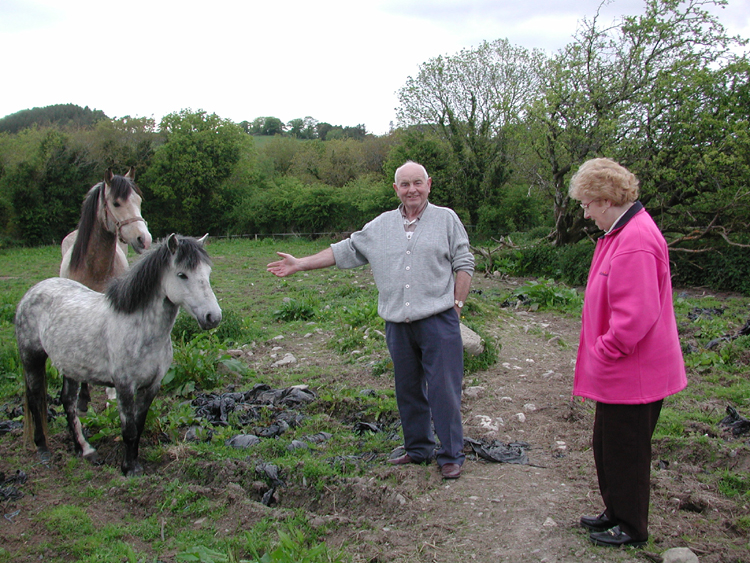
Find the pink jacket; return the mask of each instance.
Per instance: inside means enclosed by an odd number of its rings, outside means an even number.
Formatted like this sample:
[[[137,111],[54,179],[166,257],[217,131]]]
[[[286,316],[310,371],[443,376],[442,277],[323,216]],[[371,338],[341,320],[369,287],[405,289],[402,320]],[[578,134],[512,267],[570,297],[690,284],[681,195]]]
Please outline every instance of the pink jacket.
[[[673,307],[668,249],[665,240],[653,220],[640,203],[636,202],[611,232],[598,240],[588,278],[582,315],[582,325],[574,381],[573,395],[605,403],[624,404],[643,404],[660,400],[685,388],[687,381]]]

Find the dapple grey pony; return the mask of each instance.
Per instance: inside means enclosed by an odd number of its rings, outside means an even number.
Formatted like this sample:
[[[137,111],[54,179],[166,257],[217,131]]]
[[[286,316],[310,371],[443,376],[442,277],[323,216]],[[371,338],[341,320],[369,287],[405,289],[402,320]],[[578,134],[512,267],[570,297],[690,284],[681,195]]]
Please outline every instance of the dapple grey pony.
[[[48,357],[63,376],[61,398],[77,453],[95,463],[98,458],[95,450],[85,439],[76,409],[76,401],[79,385],[83,382],[114,387],[117,392],[124,450],[121,468],[125,475],[140,475],[144,471],[138,460],[139,440],[144,428],[147,412],[173,359],[171,332],[180,306],[197,320],[203,330],[217,327],[223,315],[210,285],[211,261],[204,247],[205,236],[199,240],[174,234],[142,256],[125,275],[112,281],[104,294],[96,292],[75,281],[62,278],[51,278],[34,285],[18,304],[15,320],[16,336],[25,375],[25,439],[35,443],[40,458],[47,463],[50,457],[46,436],[47,408],[47,387],[45,363]]]

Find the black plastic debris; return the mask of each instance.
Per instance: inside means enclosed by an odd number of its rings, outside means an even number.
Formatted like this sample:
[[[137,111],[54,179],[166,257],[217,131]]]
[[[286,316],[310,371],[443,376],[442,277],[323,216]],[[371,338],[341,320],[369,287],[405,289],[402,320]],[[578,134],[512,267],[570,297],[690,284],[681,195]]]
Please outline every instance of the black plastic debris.
[[[293,440],[287,447],[287,451],[304,450],[309,450],[310,446],[306,442],[299,440]]]
[[[194,425],[190,427],[186,433],[185,437],[185,441],[194,442],[210,442],[212,439],[214,434],[213,430],[209,428],[205,428],[201,426]]]
[[[256,465],[255,470],[256,474],[257,474],[269,482],[274,487],[284,486],[284,482],[280,479],[278,466],[265,462],[261,462]]]
[[[362,435],[368,432],[370,432],[374,434],[382,432],[383,428],[379,425],[374,423],[359,421],[354,426],[354,430],[358,435]]]
[[[719,422],[719,425],[728,429],[729,429],[734,436],[739,436],[750,432],[750,420],[741,416],[733,406],[727,406],[726,410],[727,416]]]
[[[237,423],[244,426],[257,422],[261,417],[261,413],[269,407],[289,409],[312,402],[316,397],[315,393],[305,386],[297,386],[281,389],[273,389],[269,386],[264,384],[257,384],[248,392],[232,392],[221,394],[200,394],[191,403],[196,411],[196,415],[215,425],[229,426],[228,416],[233,413]],[[303,418],[297,413],[286,411],[278,416],[290,426],[297,426]]]
[[[262,438],[275,438],[279,436],[285,432],[289,429],[289,424],[283,420],[279,420],[266,427],[254,427],[253,430],[254,434]]]
[[[225,445],[236,448],[240,449],[244,448],[248,448],[260,443],[260,438],[254,435],[250,434],[241,434],[233,437],[225,442]]]
[[[261,462],[256,465],[255,470],[256,474],[270,484],[269,490],[264,493],[261,500],[262,504],[271,507],[277,500],[276,492],[278,488],[286,486],[279,476],[279,469],[276,465],[264,462]]]
[[[529,448],[529,444],[524,442],[513,442],[505,444],[497,440],[487,441],[480,441],[469,438],[464,438],[464,445],[465,449],[468,447],[478,456],[488,461],[515,464],[529,465],[529,461],[526,452]]]
[[[292,410],[286,410],[282,411],[276,415],[276,421],[282,421],[286,423],[290,427],[300,427],[305,418],[304,416],[296,411]]]
[[[27,476],[25,472],[21,470],[17,470],[14,476],[7,478],[4,473],[0,472],[0,499],[4,501],[11,500],[17,500],[23,497],[24,493],[15,485],[23,485],[27,480]]]
[[[277,406],[296,406],[309,403],[317,398],[315,393],[306,386],[294,386],[282,389],[273,389],[269,386],[265,384],[258,384],[252,390],[245,393],[244,402]]]
[[[741,336],[745,336],[750,335],[750,318],[742,328],[738,330],[735,334],[727,334],[720,337],[714,339],[707,343],[706,348],[711,349],[715,347],[722,342],[729,342],[735,340]]]
[[[0,434],[5,434],[17,429],[23,428],[23,423],[18,421],[12,420],[5,420],[0,422]]]
[[[302,437],[302,440],[308,443],[314,444],[318,444],[326,441],[332,438],[332,434],[322,431],[312,435],[306,435]]]
[[[694,307],[687,315],[691,321],[695,321],[700,318],[711,319],[716,316],[720,316],[724,314],[724,309],[716,308],[704,308]]]
[[[235,411],[238,402],[244,402],[244,397],[242,393],[226,393],[221,395],[210,394],[208,395],[199,395],[192,401],[192,405],[196,408],[196,415],[205,419],[215,425],[228,426],[228,415]],[[257,413],[255,413],[253,419],[257,418]]]

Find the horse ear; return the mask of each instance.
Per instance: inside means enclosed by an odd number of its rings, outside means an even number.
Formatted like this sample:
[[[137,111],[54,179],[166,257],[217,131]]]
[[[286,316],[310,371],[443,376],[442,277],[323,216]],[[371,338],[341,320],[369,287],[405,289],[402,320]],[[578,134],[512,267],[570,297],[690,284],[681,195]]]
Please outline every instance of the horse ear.
[[[113,178],[113,174],[111,168],[108,168],[105,173],[104,180],[105,184],[109,185],[111,182]]]
[[[99,196],[100,200],[99,205],[105,210],[107,205],[106,196],[107,196],[106,192],[107,188],[110,185],[105,176],[105,182],[99,185]]]
[[[170,252],[173,254],[176,252],[179,244],[179,242],[175,233],[173,233],[168,236],[167,241],[167,246]]]
[[[134,181],[135,171],[135,169],[132,165],[125,176],[125,177],[131,180],[132,181]]]
[[[197,241],[201,246],[205,245],[205,241],[206,242],[208,237],[208,233],[207,232],[204,236],[199,239],[197,239]]]

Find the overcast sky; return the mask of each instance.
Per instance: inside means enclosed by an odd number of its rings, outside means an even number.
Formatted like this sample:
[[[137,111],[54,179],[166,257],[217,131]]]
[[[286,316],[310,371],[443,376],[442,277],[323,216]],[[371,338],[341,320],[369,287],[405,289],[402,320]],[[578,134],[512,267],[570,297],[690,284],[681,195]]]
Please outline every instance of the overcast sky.
[[[181,0],[131,0],[122,3],[97,0],[0,0],[0,77],[0,117],[28,108],[67,103],[98,109],[113,118],[131,116],[159,118],[182,109],[203,110],[236,122],[272,115],[286,122],[307,116],[336,125],[352,126],[363,123],[369,133],[384,134],[395,120],[396,92],[429,59],[502,38],[529,49],[540,48],[552,53],[568,43],[580,19],[593,16],[601,0],[392,0]],[[729,5],[716,13],[730,32],[750,39],[750,0],[729,0]],[[601,11],[607,20],[643,11],[644,0],[614,0]]]

